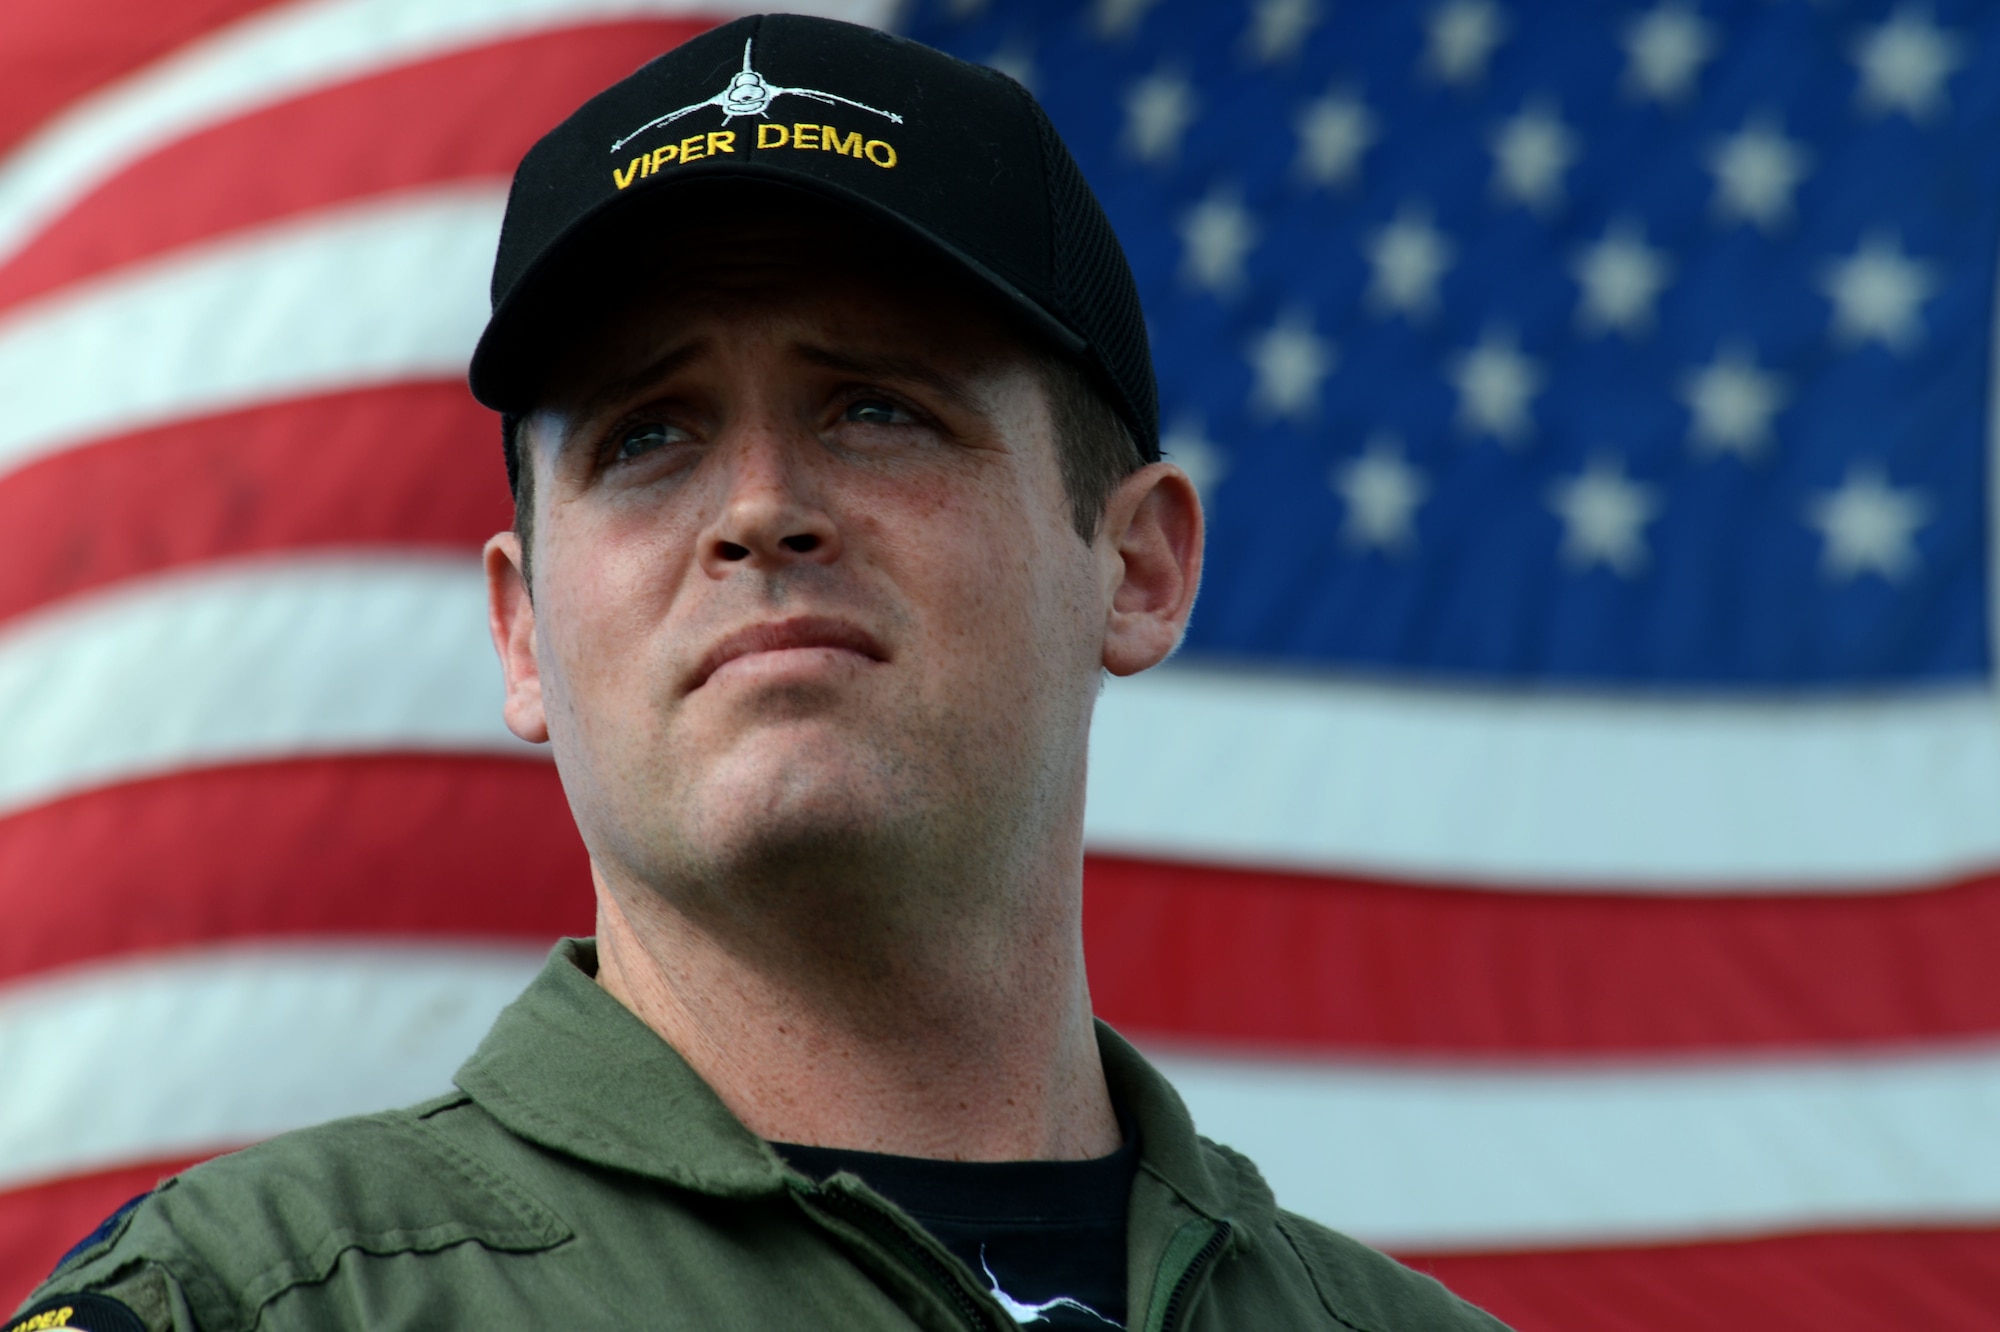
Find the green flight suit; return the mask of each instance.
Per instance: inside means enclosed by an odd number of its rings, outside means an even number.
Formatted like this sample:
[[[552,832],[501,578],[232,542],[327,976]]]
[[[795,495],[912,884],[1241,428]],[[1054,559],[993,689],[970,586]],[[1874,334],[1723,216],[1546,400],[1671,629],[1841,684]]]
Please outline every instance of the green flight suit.
[[[94,1290],[121,1299],[149,1330],[368,1329],[372,1332],[522,1329],[977,1329],[1012,1332],[1015,1327],[980,1279],[893,1206],[849,1175],[813,1183],[747,1130],[670,1047],[594,983],[594,945],[567,940],[456,1075],[457,1091],[408,1109],[327,1123],[197,1166],[166,1182],[104,1237],[74,1256],[29,1301]],[[1421,1276],[1356,1242],[1281,1210],[1249,1161],[1198,1138],[1178,1095],[1128,1044],[1100,1025],[1106,1077],[1141,1138],[1141,1163],[1129,1205],[1129,1328],[1152,1332],[1233,1329],[1499,1329],[1502,1325]]]

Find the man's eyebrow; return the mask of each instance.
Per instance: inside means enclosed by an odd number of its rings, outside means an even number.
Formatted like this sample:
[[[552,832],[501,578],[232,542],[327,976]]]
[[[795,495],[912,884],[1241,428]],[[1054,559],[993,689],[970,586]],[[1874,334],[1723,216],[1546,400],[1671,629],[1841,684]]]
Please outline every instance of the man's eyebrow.
[[[593,421],[609,409],[639,395],[675,374],[708,350],[707,341],[699,339],[673,348],[628,374],[599,386],[584,398],[576,417],[579,422]]]
[[[982,412],[984,405],[966,386],[962,379],[945,373],[923,359],[889,354],[855,354],[814,346],[798,347],[796,354],[807,362],[866,380],[900,380],[920,384],[931,389],[967,412]]]

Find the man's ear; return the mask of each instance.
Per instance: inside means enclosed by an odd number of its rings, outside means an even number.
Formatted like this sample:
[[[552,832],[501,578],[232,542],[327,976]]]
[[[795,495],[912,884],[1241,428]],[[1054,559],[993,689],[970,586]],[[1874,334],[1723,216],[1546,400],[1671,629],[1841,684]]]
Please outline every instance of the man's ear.
[[[505,685],[504,720],[512,733],[530,743],[545,743],[549,738],[542,698],[542,687],[535,647],[535,613],[524,571],[520,542],[515,532],[505,531],[490,538],[482,550],[489,600],[489,629],[500,660]]]
[[[1107,605],[1102,665],[1114,675],[1130,675],[1160,663],[1177,647],[1194,603],[1202,568],[1204,521],[1198,493],[1187,475],[1175,464],[1158,461],[1128,475],[1110,495],[1096,541]]]

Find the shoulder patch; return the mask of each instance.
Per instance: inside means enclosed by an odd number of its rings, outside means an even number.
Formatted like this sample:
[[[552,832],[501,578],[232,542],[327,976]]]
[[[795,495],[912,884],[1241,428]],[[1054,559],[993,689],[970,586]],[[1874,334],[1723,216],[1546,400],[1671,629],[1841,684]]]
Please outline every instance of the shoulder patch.
[[[129,1199],[101,1221],[93,1230],[75,1243],[57,1262],[52,1272],[58,1272],[73,1259],[96,1245],[113,1237],[122,1224],[139,1205],[152,1195],[152,1189]]]
[[[100,1294],[78,1293],[47,1298],[25,1310],[6,1326],[5,1332],[53,1332],[66,1329],[72,1332],[147,1332],[144,1324],[128,1306],[117,1300]]]

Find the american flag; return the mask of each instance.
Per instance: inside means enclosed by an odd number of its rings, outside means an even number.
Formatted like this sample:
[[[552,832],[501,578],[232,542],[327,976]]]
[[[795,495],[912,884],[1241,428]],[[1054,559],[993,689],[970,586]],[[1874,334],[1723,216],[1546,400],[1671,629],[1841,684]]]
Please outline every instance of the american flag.
[[[2000,1298],[2000,732],[1989,506],[2000,208],[2000,12],[1945,0],[1439,0],[1391,5],[1329,0],[834,0],[819,11],[900,30],[1019,77],[1042,97],[1124,237],[1151,319],[1169,454],[1195,474],[1210,510],[1209,575],[1181,658],[1105,692],[1093,740],[1085,923],[1095,1002],[1176,1078],[1204,1130],[1260,1160],[1284,1204],[1403,1254],[1524,1329],[1991,1328]],[[530,141],[593,91],[736,8],[708,0],[9,0],[0,15],[0,1306],[108,1210],[181,1164],[292,1126],[430,1094],[560,933],[589,929],[587,872],[550,765],[503,731],[474,550],[509,517],[494,422],[463,390],[507,174]]]

